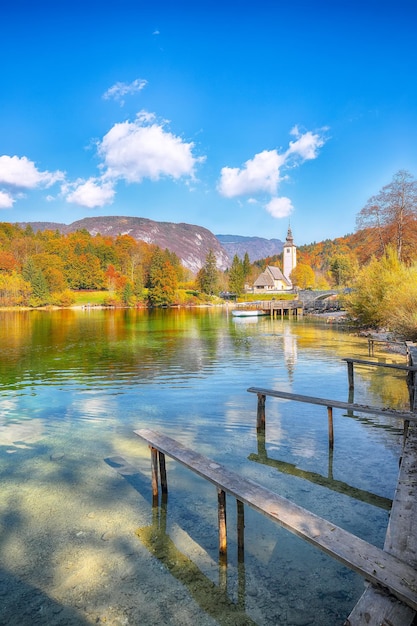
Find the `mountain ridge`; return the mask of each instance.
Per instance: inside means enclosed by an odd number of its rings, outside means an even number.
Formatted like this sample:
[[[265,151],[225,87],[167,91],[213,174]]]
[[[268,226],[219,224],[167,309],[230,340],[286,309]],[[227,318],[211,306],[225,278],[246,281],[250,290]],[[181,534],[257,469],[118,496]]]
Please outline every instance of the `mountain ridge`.
[[[99,216],[83,218],[68,224],[53,222],[19,222],[18,225],[24,228],[30,226],[34,231],[53,230],[66,234],[85,229],[93,236],[100,234],[114,237],[125,234],[132,236],[134,239],[157,245],[163,249],[168,249],[176,254],[181,260],[184,266],[194,273],[198,272],[204,265],[207,255],[211,249],[215,253],[218,270],[224,270],[231,266],[231,262],[236,253],[241,260],[247,251],[251,262],[282,252],[283,243],[277,239],[270,240],[259,237],[248,237],[237,235],[215,235],[209,230],[203,227],[186,223],[162,222],[155,221],[148,218],[121,216]]]

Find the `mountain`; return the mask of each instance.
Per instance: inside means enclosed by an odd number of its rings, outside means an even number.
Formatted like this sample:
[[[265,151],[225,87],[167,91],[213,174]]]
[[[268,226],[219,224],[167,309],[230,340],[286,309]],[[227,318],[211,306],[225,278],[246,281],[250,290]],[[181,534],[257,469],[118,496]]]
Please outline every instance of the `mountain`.
[[[158,222],[149,219],[137,217],[109,216],[84,218],[68,225],[49,222],[41,222],[19,223],[23,227],[30,225],[34,231],[41,230],[57,230],[65,234],[85,229],[92,235],[100,234],[115,237],[126,233],[137,240],[141,240],[151,244],[155,244],[163,249],[168,249],[176,254],[182,261],[183,265],[195,273],[204,265],[208,253],[211,249],[216,257],[218,269],[224,270],[230,266],[231,262],[225,250],[211,231],[202,227],[184,223]]]
[[[122,234],[128,234],[137,240],[156,245],[163,249],[168,249],[176,254],[182,261],[183,265],[195,273],[204,265],[208,253],[211,249],[217,258],[217,267],[223,271],[230,266],[235,253],[242,260],[247,251],[251,262],[281,253],[283,248],[283,242],[278,239],[266,239],[259,237],[248,237],[236,235],[215,235],[207,229],[200,226],[183,223],[159,222],[139,217],[109,216],[98,216],[81,219],[68,225],[54,222],[30,222],[18,223],[22,227],[31,226],[34,231],[43,230],[57,230],[65,234],[85,229],[92,235],[100,234],[115,237]]]
[[[278,239],[266,239],[258,237],[247,237],[235,235],[216,235],[218,240],[226,251],[231,260],[236,254],[242,261],[246,252],[248,253],[250,261],[251,262],[282,253],[284,243]]]

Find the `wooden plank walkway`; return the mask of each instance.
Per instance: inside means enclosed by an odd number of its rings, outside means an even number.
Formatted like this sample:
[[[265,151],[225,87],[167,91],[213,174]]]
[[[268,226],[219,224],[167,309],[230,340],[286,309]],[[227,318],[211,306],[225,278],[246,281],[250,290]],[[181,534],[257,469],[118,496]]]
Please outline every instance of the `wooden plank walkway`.
[[[409,429],[403,455],[398,482],[389,521],[384,547],[385,551],[408,563],[415,569],[417,568],[417,533],[415,528],[417,513],[417,427],[413,425]],[[415,610],[373,586],[369,586],[362,596],[345,623],[345,626],[411,626],[416,614]]]
[[[251,507],[291,532],[312,544],[361,575],[367,580],[387,590],[397,598],[417,611],[417,572],[414,568],[393,555],[370,544],[326,520],[321,518],[273,492],[184,446],[178,442],[164,435],[148,429],[134,430],[136,435],[149,444],[151,451],[153,470],[153,485],[155,481],[155,471],[158,465],[155,461],[155,452],[164,457],[163,463],[160,462],[162,488],[167,493],[167,485],[165,465],[165,454],[187,467],[216,486],[219,494],[231,494],[240,502]],[[221,525],[219,516],[219,536],[225,529],[225,525]],[[219,512],[221,500],[219,496]]]
[[[406,436],[397,486],[390,517],[384,546],[384,550],[403,560],[416,569],[417,565],[417,533],[415,529],[415,524],[417,516],[417,427],[414,422],[406,431]],[[344,626],[410,626],[416,623],[416,612],[410,607],[370,584],[346,621]],[[408,360],[412,367],[409,372],[408,383],[410,395],[410,405],[413,411],[417,411],[417,396],[415,368],[417,361],[417,345],[406,342]]]

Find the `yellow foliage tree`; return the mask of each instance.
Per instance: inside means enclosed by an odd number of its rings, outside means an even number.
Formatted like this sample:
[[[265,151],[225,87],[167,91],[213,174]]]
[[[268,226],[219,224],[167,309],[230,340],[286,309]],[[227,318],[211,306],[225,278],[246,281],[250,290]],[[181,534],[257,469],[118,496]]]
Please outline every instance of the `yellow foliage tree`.
[[[290,275],[290,279],[293,285],[301,289],[314,288],[315,284],[315,275],[313,269],[309,265],[302,263],[297,263],[296,267],[292,271]]]

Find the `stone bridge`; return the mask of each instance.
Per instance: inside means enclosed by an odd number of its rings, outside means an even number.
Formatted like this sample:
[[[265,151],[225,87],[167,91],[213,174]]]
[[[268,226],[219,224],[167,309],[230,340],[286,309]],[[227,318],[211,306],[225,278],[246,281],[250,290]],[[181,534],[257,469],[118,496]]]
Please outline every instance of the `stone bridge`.
[[[298,299],[303,303],[303,307],[304,311],[316,311],[339,310],[340,306],[337,298],[332,298],[332,296],[338,296],[340,292],[333,290],[298,290]]]

